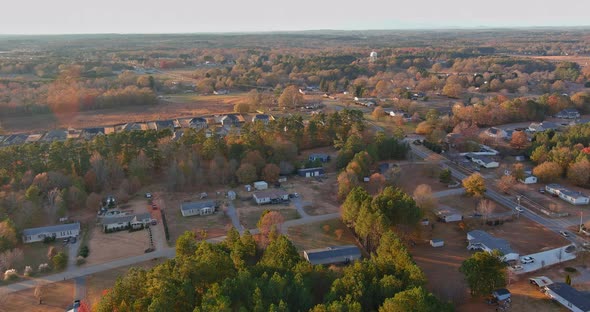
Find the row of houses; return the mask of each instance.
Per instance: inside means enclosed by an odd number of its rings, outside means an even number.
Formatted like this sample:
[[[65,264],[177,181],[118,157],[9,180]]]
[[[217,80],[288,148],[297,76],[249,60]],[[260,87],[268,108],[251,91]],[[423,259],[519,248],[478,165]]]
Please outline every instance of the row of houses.
[[[215,135],[226,136],[232,128],[239,128],[247,121],[241,114],[228,114],[205,117],[198,117],[142,122],[135,122],[102,127],[92,127],[80,129],[76,129],[72,128],[51,130],[46,132],[29,134],[23,133],[4,136],[0,136],[0,146],[16,145],[33,142],[45,142],[64,141],[68,139],[79,139],[90,140],[97,136],[129,131],[139,131],[154,130],[158,131],[168,129],[174,132],[183,128],[191,128],[197,130],[205,130],[207,137]],[[251,122],[261,122],[266,125],[272,120],[275,120],[273,116],[265,114],[256,114],[251,118]]]
[[[545,186],[545,190],[549,193],[557,196],[561,199],[574,205],[584,205],[590,203],[590,198],[582,193],[577,191],[570,190],[559,184],[549,184]]]

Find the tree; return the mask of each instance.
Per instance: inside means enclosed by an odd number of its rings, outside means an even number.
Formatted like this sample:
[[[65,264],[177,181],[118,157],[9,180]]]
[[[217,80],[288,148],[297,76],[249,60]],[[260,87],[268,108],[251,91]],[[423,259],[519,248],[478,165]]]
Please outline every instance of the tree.
[[[59,252],[58,254],[53,257],[52,261],[54,265],[54,269],[58,271],[64,270],[66,268],[68,260],[67,256],[63,252]]]
[[[277,165],[273,164],[266,164],[262,171],[262,179],[272,183],[277,182],[280,174],[280,169]]]
[[[463,187],[465,188],[467,194],[472,196],[479,197],[483,196],[486,190],[485,181],[482,175],[478,173],[473,173],[473,174],[466,178],[462,180]]]
[[[246,103],[238,103],[234,105],[234,112],[244,114],[248,113],[250,110],[250,105]]]
[[[378,120],[381,120],[384,115],[385,117],[385,113],[382,107],[378,106],[373,110],[372,115],[373,117]]]
[[[279,106],[283,107],[284,108],[293,108],[299,106],[303,103],[303,97],[301,93],[299,93],[297,86],[293,85],[291,85],[284,89],[284,90],[279,98],[278,102]]]
[[[265,210],[257,223],[257,227],[263,236],[268,236],[271,231],[275,231],[280,232],[281,226],[284,222],[284,218],[281,213],[277,211],[273,211]]]
[[[487,219],[495,209],[495,205],[492,201],[485,199],[483,199],[478,203],[477,210],[484,218],[485,219]]]
[[[441,171],[439,175],[439,181],[442,183],[449,184],[452,180],[452,174],[450,170],[451,169],[445,169]]]
[[[528,138],[525,132],[523,131],[517,131],[513,132],[512,137],[510,143],[511,146],[517,149],[523,149],[529,142],[528,143]]]
[[[0,222],[0,252],[13,249],[16,245],[18,241],[17,237],[17,233],[13,223],[9,219]]]
[[[509,190],[513,188],[513,187],[516,183],[516,180],[514,176],[510,175],[504,175],[498,180],[497,181],[496,185],[503,193],[508,193]]]
[[[256,169],[253,165],[248,163],[243,163],[236,172],[236,178],[237,176],[239,182],[243,184],[248,184],[253,182],[257,180],[257,174]]]
[[[176,248],[176,254],[180,256],[184,256],[188,257],[194,254],[197,248],[196,233],[187,231],[181,235],[176,241],[175,250]]]
[[[413,196],[417,206],[424,210],[429,210],[435,208],[437,205],[437,199],[433,196],[432,191],[430,185],[424,184],[419,184],[414,191]]]
[[[533,168],[533,173],[540,181],[545,182],[550,182],[554,181],[559,178],[562,174],[562,167],[558,163],[554,162],[545,162]]]
[[[590,182],[590,161],[584,157],[583,159],[577,162],[570,165],[567,172],[567,177],[569,181],[578,186],[587,186]]]
[[[462,95],[463,87],[458,83],[454,83],[450,82],[445,85],[442,91],[444,91],[442,93],[448,97],[453,98],[458,98]]]
[[[422,287],[413,287],[415,288],[408,289],[398,293],[392,298],[386,299],[383,305],[379,308],[379,312],[425,312],[438,311],[436,312],[454,311],[453,307],[449,304],[441,303],[433,294],[428,292]]]
[[[470,289],[471,295],[476,296],[489,295],[494,289],[501,288],[506,286],[506,268],[504,264],[500,259],[501,254],[497,251],[490,253],[482,251],[483,252],[477,252],[463,262],[459,270],[464,274]]]
[[[269,246],[266,249],[259,263],[270,268],[279,269],[288,269],[292,268],[302,260],[295,246],[283,235],[279,235],[277,238],[270,242]]]
[[[46,291],[46,288],[44,284],[40,282],[35,286],[34,295],[37,300],[38,300],[38,304],[40,305],[43,303],[43,299],[45,295]]]

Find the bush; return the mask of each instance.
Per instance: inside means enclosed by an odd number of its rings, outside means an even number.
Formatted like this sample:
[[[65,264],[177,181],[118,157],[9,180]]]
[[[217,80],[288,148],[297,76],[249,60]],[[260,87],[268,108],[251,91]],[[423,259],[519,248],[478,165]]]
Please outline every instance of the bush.
[[[423,143],[424,146],[429,149],[436,153],[439,153],[439,155],[442,151],[443,150],[441,145],[428,141],[425,140]]]
[[[56,237],[45,237],[43,241],[43,243],[46,243],[47,244],[55,241],[56,239]]]
[[[162,221],[164,228],[166,240],[168,241],[170,240],[170,236],[168,227],[164,211],[162,210],[160,210],[162,219]]]
[[[4,274],[4,281],[13,280],[19,277],[15,269],[8,269],[10,270],[6,270]]]
[[[84,257],[80,256],[79,255],[76,259],[76,263],[77,265],[81,265],[85,263],[86,263],[86,259]]]
[[[82,246],[79,251],[79,256],[84,257],[82,258],[87,258],[89,254],[89,250],[88,246],[84,245],[86,246]]]
[[[24,276],[28,277],[32,275],[33,274],[33,270],[31,266],[26,266],[24,270]]]
[[[577,272],[577,269],[572,267],[565,267],[565,269],[564,270],[569,273],[573,273]]]
[[[50,271],[50,267],[49,264],[45,263],[41,264],[40,264],[38,268],[38,272],[40,272],[41,273]]]
[[[55,256],[54,256],[52,260],[54,265],[54,269],[60,271],[66,268],[67,266],[68,259],[65,253],[61,252],[60,252]]]

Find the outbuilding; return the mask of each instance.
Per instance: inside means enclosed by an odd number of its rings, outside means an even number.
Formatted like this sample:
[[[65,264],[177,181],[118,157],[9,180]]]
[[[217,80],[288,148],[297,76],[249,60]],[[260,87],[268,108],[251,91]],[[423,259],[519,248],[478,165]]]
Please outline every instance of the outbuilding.
[[[310,264],[315,265],[333,264],[344,263],[348,263],[361,259],[361,251],[357,246],[353,245],[346,245],[344,246],[338,246],[307,250],[304,251],[304,257]]]
[[[258,182],[254,182],[254,188],[257,190],[264,190],[268,189],[268,183],[264,181],[256,181]]]
[[[527,175],[523,178],[525,179],[519,179],[519,183],[520,182],[524,184],[533,184],[537,183],[538,180],[536,176],[532,175]]]
[[[461,213],[456,210],[451,208],[451,207],[446,206],[442,206],[437,209],[436,214],[440,221],[447,223],[452,222],[457,222],[463,220],[463,217]]]
[[[213,214],[215,211],[216,205],[215,201],[211,200],[207,200],[203,201],[191,202],[186,202],[182,203],[180,208],[181,212],[184,217],[197,215],[201,215],[200,216]]]
[[[315,177],[320,176],[324,174],[324,168],[322,167],[318,167],[316,168],[311,168],[299,169],[298,171],[298,175],[304,177]]]
[[[444,240],[440,239],[431,239],[430,241],[430,245],[433,247],[443,247],[444,245]]]

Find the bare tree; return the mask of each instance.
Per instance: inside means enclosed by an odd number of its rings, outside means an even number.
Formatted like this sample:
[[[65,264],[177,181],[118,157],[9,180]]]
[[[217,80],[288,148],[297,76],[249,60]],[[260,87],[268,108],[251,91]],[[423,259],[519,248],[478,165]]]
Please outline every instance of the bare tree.
[[[437,204],[437,199],[433,196],[431,187],[426,184],[419,184],[416,188],[413,194],[414,198],[416,202],[417,206],[424,210],[431,209],[435,208]]]
[[[43,299],[46,293],[46,286],[44,283],[40,282],[38,282],[35,288],[34,293],[35,298],[38,300],[38,304],[40,305],[43,303]]]
[[[488,220],[487,219],[495,209],[495,204],[491,201],[487,199],[483,199],[478,203],[477,210],[480,214],[481,213],[484,218],[484,220]]]

